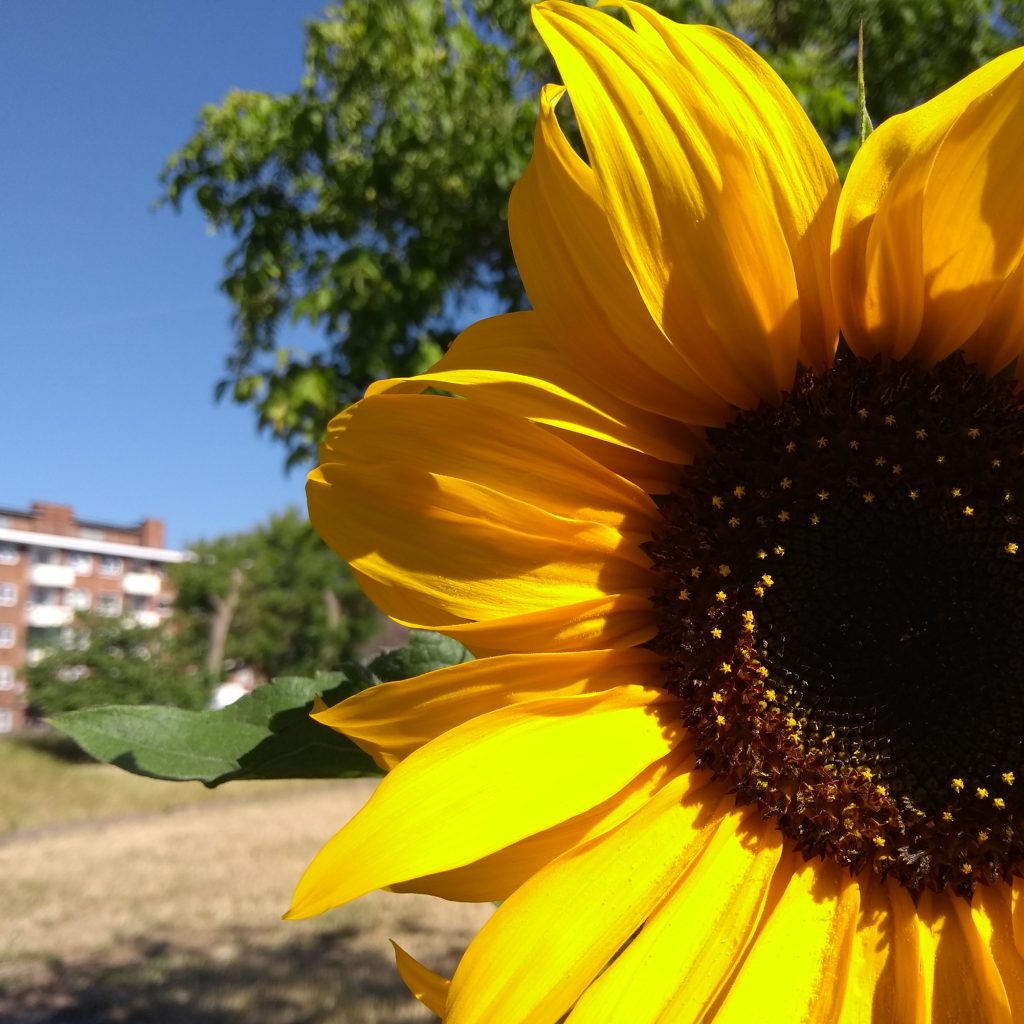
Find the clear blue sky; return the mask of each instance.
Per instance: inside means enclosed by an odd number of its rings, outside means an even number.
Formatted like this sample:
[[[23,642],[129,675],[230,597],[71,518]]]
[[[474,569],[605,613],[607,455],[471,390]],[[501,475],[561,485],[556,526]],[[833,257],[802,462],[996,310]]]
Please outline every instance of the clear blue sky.
[[[70,504],[84,517],[130,523],[148,515],[165,518],[170,544],[247,529],[290,504],[303,504],[303,472],[283,473],[284,449],[257,431],[251,410],[212,400],[213,387],[231,347],[230,308],[216,287],[229,240],[210,236],[197,210],[153,212],[163,160],[189,137],[202,104],[219,101],[231,87],[287,92],[297,85],[302,69],[302,24],[323,6],[299,0],[47,0],[8,0],[0,5],[0,136],[3,140],[0,170],[0,359],[5,443],[0,461],[0,506],[25,506],[34,498]]]

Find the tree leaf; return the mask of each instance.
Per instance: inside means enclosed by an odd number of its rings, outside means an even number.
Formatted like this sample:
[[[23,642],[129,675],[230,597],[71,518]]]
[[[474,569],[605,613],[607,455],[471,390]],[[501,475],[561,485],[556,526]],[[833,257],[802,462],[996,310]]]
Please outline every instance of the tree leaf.
[[[198,780],[211,787],[233,779],[310,778],[337,778],[380,774],[373,761],[349,740],[315,722],[309,716],[314,697],[319,696],[330,705],[372,684],[373,676],[360,666],[348,666],[345,672],[312,678],[289,677],[269,683],[222,710],[193,711],[161,706],[108,706],[69,712],[51,720],[96,759],[145,776],[175,780]]]
[[[382,682],[409,678],[438,669],[473,660],[469,651],[457,641],[440,633],[428,631],[413,631],[406,646],[382,653],[369,663],[369,668]]]

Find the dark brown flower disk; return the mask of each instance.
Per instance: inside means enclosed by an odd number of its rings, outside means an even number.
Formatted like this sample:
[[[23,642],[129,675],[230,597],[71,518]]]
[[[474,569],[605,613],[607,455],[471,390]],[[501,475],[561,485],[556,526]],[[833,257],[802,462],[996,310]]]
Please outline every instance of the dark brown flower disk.
[[[756,802],[805,853],[896,879],[914,893],[948,886],[969,897],[976,885],[1010,877],[1024,866],[1024,530],[1019,511],[1024,495],[1024,408],[1011,382],[978,375],[958,354],[934,368],[842,358],[824,375],[804,374],[778,404],[742,414],[722,430],[709,431],[709,447],[661,502],[664,524],[647,548],[661,581],[654,597],[660,631],[652,646],[664,656],[665,686],[683,699],[685,722],[695,737],[701,766],[727,780],[740,803]]]

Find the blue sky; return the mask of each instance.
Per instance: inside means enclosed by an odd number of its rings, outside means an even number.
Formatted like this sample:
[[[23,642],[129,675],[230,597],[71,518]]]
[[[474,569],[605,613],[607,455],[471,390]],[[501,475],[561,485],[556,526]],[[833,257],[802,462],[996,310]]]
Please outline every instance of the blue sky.
[[[189,137],[202,104],[218,101],[233,87],[284,92],[295,88],[302,70],[302,21],[316,15],[323,4],[293,0],[182,0],[178,2],[11,0],[0,5],[0,129],[4,142],[0,168],[0,223],[6,244],[0,250],[0,359],[6,442],[0,464],[0,506],[26,506],[33,498],[72,504],[83,517],[131,523],[149,515],[165,518],[171,545],[249,528],[288,504],[303,504],[303,472],[283,473],[284,449],[257,431],[249,409],[212,401],[213,387],[231,347],[230,308],[216,287],[229,240],[210,236],[198,211],[152,210],[163,160]]]

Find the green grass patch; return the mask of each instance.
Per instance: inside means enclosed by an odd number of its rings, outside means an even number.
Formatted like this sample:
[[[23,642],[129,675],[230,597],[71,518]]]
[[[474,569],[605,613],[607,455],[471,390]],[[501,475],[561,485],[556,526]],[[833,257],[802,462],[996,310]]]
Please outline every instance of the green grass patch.
[[[238,782],[213,791],[196,782],[169,782],[132,775],[113,767],[92,761],[67,739],[56,734],[25,734],[0,738],[0,836],[25,830],[112,817],[167,811],[196,804],[219,802],[270,795],[299,787],[306,791],[318,784],[307,781]]]

